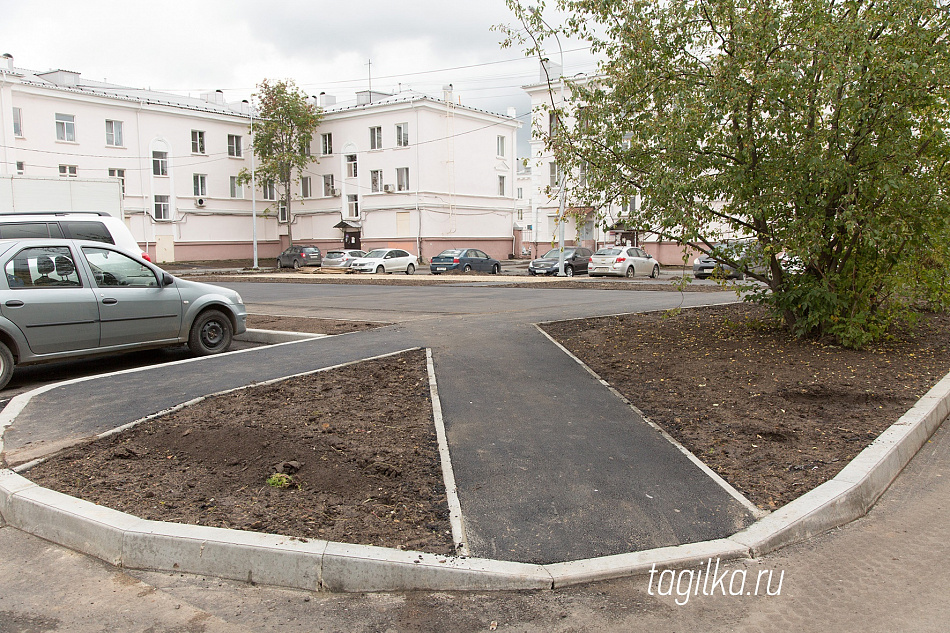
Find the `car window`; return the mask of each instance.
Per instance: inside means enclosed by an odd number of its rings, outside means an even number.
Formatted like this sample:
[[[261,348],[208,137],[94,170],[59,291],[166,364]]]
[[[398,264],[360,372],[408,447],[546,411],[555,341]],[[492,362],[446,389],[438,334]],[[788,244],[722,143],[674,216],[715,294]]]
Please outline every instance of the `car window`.
[[[21,238],[39,238],[62,237],[62,233],[57,224],[52,224],[53,232],[51,233],[50,226],[45,222],[19,222],[17,223],[8,223],[0,224],[0,237],[16,239]]]
[[[621,253],[620,249],[614,248],[602,248],[597,251],[594,255],[603,256],[615,256]]]
[[[13,289],[44,287],[80,287],[81,283],[70,249],[66,247],[31,247],[20,251],[14,258],[7,262],[5,270],[9,287]]]
[[[471,252],[474,253],[474,257],[485,259],[489,256],[485,253],[479,250],[476,249]]]
[[[327,259],[334,259],[341,258],[346,254],[342,251],[329,251],[326,255]]]
[[[402,250],[396,250],[392,251],[392,256],[395,257],[404,257],[408,256],[408,253]]]
[[[101,287],[158,287],[158,281],[152,269],[142,263],[116,251],[91,247],[83,247],[82,250],[92,270],[95,281]]]
[[[111,234],[105,225],[100,222],[63,221],[61,224],[66,237],[74,239],[96,241],[111,244],[115,243]]]
[[[305,247],[302,251],[312,254],[319,254],[320,252],[319,248],[313,247]]]
[[[386,253],[385,249],[376,249],[367,253],[365,257],[368,258],[383,258]]]

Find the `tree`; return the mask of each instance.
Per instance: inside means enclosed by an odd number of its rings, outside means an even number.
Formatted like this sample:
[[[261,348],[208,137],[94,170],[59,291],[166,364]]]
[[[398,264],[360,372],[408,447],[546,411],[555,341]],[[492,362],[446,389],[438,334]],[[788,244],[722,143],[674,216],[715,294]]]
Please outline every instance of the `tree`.
[[[322,117],[320,111],[312,105],[291,80],[271,83],[264,79],[255,95],[258,105],[258,118],[254,119],[250,130],[253,140],[253,151],[259,162],[255,169],[257,182],[274,184],[279,202],[285,208],[289,243],[293,243],[292,227],[294,220],[291,206],[293,185],[299,181],[299,173],[316,159],[310,154],[310,143]],[[251,182],[251,172],[244,168],[238,176],[242,183]]]
[[[890,323],[924,300],[943,308],[948,304],[946,278],[950,261],[950,146],[948,142],[950,90],[950,10],[945,0],[558,0],[557,7],[568,17],[560,27],[550,27],[539,11],[508,0],[524,29],[509,29],[506,44],[524,43],[528,54],[542,54],[545,40],[556,33],[586,40],[602,60],[596,78],[569,82],[572,96],[560,117],[574,122],[546,141],[561,165],[586,166],[586,184],[577,183],[573,193],[593,206],[641,196],[632,228],[651,231],[740,267],[757,283],[745,297],[766,303],[800,336],[829,336],[845,346],[860,346],[884,334]],[[750,246],[731,250],[716,246],[731,236],[747,237]]]

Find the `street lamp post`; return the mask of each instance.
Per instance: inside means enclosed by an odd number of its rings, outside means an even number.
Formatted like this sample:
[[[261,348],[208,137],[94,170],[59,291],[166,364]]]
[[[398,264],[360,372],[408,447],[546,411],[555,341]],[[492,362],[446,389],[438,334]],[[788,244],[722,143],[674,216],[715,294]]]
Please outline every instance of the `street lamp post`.
[[[253,119],[254,109],[252,104],[248,102],[250,115],[251,131],[251,178],[252,200],[252,234],[253,256],[253,269],[259,268],[258,255],[258,245],[256,223],[257,214],[256,211],[256,172],[254,144],[254,134]]]
[[[565,230],[564,223],[566,207],[566,171],[558,167],[558,171],[561,171],[559,182],[559,209],[557,219],[559,229],[558,234],[559,253],[558,258],[558,276],[565,276],[565,259],[564,255],[565,245]],[[556,31],[541,17],[539,10],[535,7],[533,11],[540,21],[554,34],[559,50],[560,63],[559,80],[559,98],[560,104],[563,108],[565,87],[564,76],[564,60],[563,49]],[[559,108],[555,120],[559,128],[562,123]],[[548,82],[550,87],[550,79],[548,75]]]

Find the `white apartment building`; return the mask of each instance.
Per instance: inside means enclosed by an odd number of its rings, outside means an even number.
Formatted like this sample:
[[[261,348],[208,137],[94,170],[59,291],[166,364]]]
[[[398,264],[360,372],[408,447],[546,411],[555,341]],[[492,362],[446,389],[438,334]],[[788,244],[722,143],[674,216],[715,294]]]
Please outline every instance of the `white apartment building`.
[[[92,179],[115,178],[122,184],[122,214],[139,243],[157,262],[250,258],[255,231],[260,259],[274,258],[288,243],[287,219],[292,222],[293,241],[331,249],[345,245],[403,247],[427,259],[447,247],[474,246],[502,259],[515,252],[515,135],[520,124],[512,117],[485,112],[456,104],[449,89],[441,100],[411,92],[389,95],[364,93],[350,105],[321,94],[324,117],[310,147],[315,160],[301,175],[289,213],[278,207],[272,187],[260,182],[255,193],[237,183],[238,172],[251,168],[250,107],[246,102],[226,103],[220,91],[193,98],[87,80],[76,72],[61,70],[38,72],[17,68],[10,57],[0,68],[0,176]]]

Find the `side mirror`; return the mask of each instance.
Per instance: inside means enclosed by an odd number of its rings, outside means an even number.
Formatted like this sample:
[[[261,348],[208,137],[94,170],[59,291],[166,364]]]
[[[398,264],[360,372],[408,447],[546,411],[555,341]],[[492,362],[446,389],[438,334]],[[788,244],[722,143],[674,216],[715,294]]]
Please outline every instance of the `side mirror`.
[[[647,258],[652,259],[653,259],[653,258],[652,254],[647,253]]]
[[[175,280],[174,277],[166,272],[162,272],[162,288],[173,284]]]

